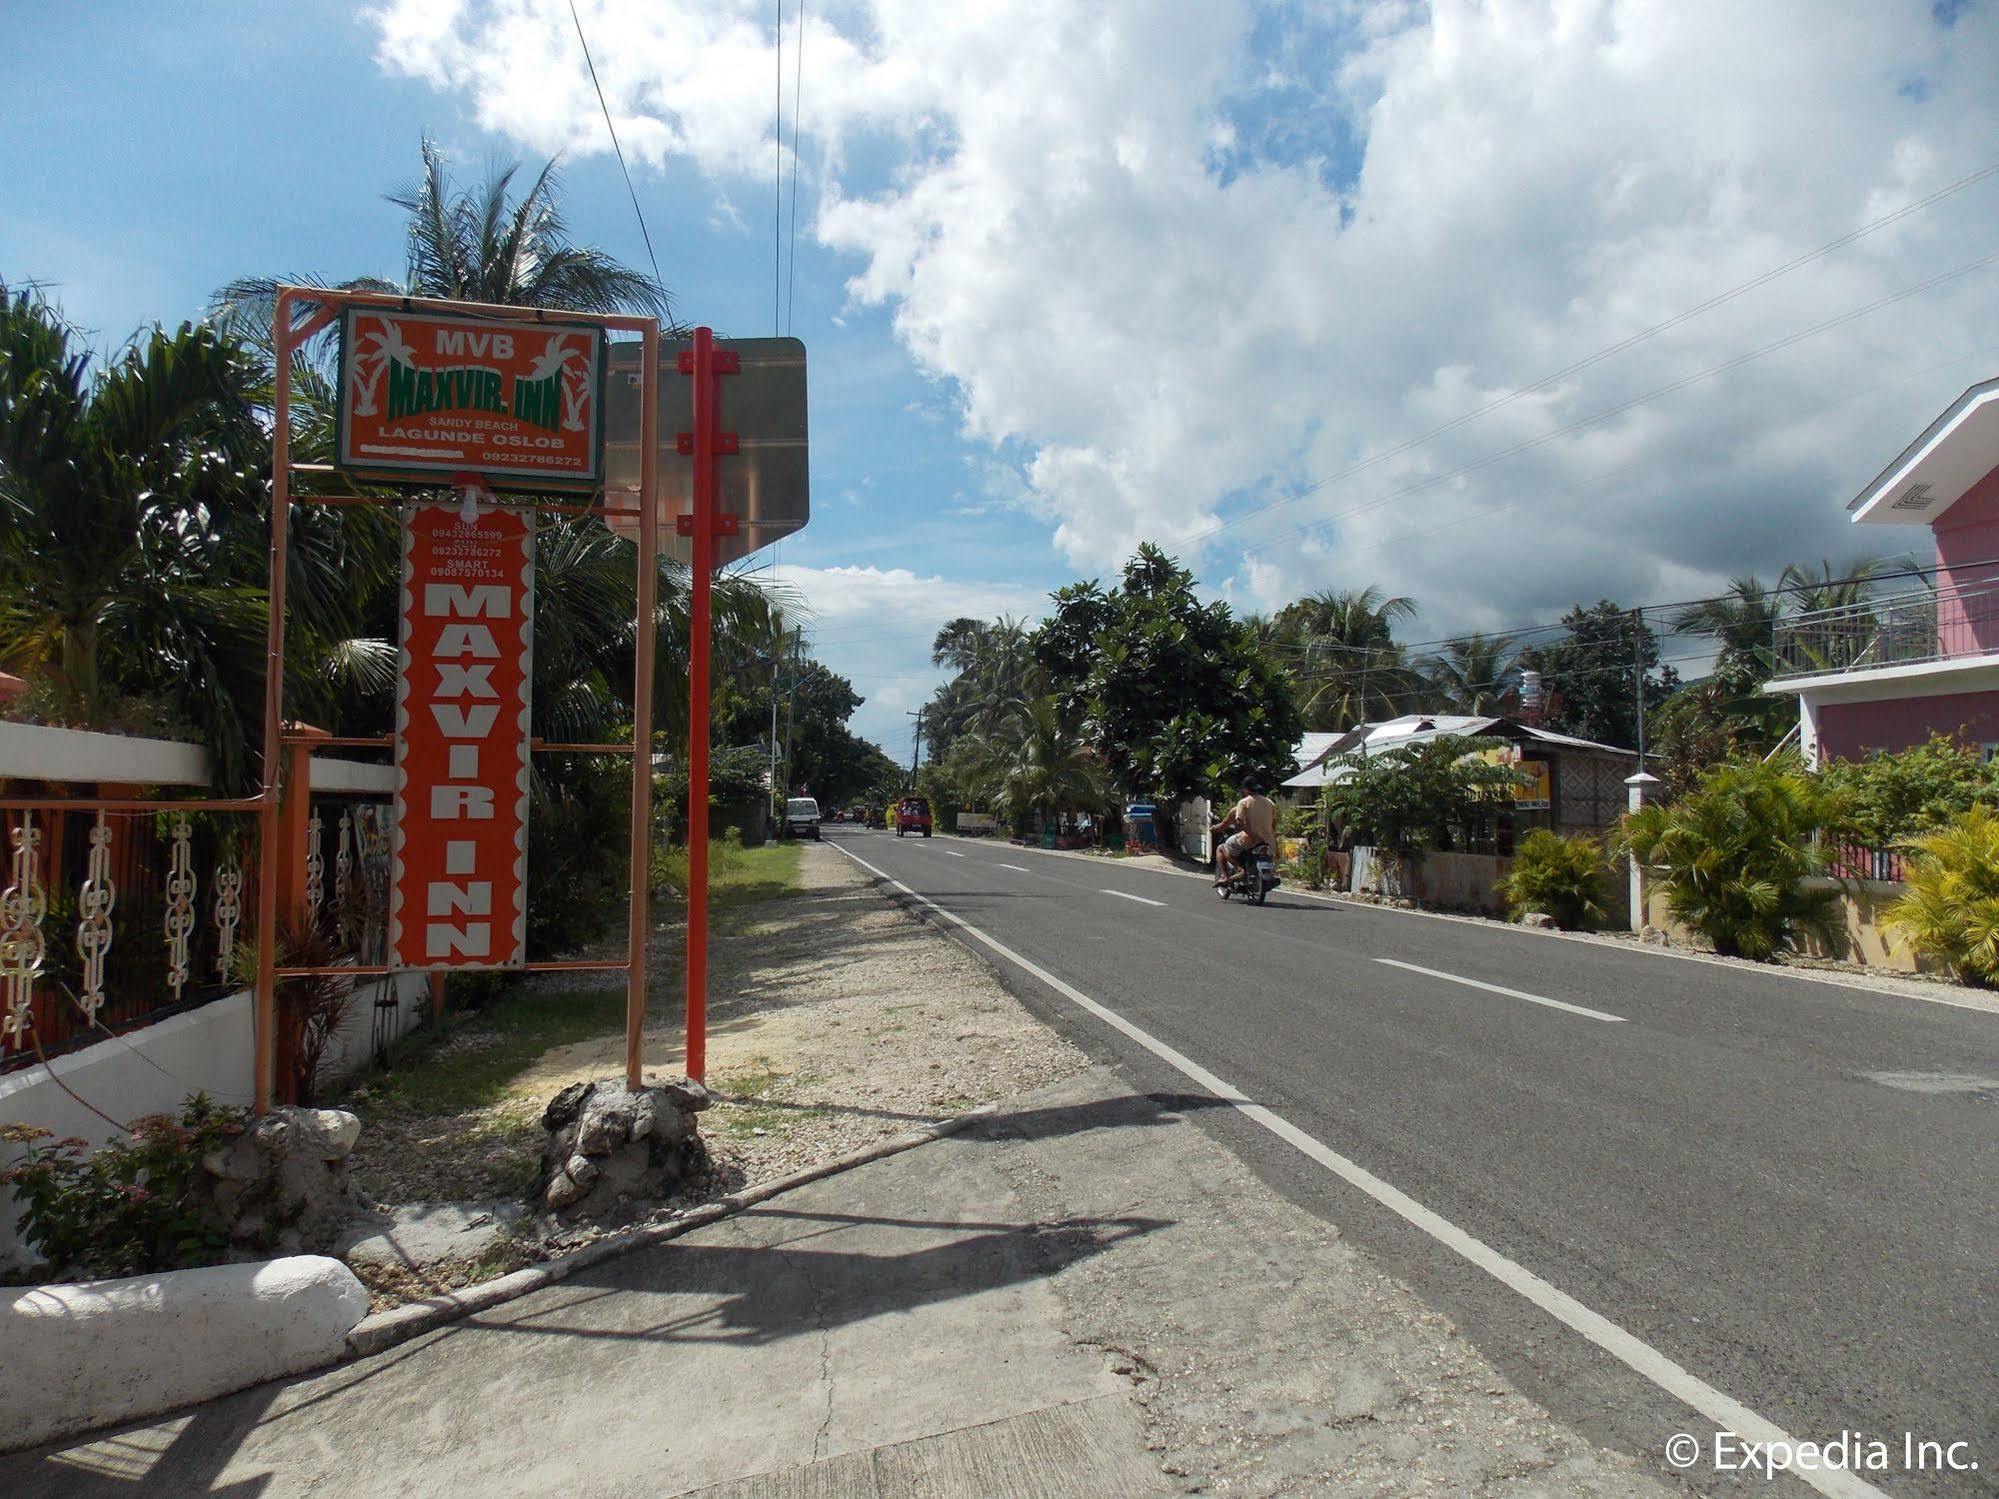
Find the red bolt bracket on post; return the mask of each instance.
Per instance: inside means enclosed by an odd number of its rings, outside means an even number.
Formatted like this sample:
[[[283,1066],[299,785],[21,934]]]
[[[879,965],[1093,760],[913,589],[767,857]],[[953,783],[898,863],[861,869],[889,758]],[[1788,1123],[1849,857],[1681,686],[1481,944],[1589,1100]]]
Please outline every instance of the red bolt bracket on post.
[[[678,434],[679,448],[693,455],[691,514],[678,518],[678,532],[691,537],[688,837],[689,851],[685,977],[685,1062],[688,1076],[701,1082],[706,1071],[708,832],[712,580],[718,501],[717,454],[738,451],[737,435],[720,431],[720,375],[738,373],[741,364],[736,353],[714,350],[712,329],[694,329],[692,349],[681,353],[678,368],[692,379],[692,433]]]

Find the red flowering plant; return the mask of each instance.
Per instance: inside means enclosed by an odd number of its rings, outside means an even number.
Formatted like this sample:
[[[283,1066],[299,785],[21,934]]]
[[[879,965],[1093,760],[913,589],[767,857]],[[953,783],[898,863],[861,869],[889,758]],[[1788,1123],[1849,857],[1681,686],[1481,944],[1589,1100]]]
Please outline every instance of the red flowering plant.
[[[223,1259],[228,1245],[209,1209],[202,1158],[243,1132],[245,1112],[218,1106],[200,1093],[188,1099],[180,1115],[155,1114],[133,1121],[126,1135],[95,1150],[82,1138],[55,1139],[48,1130],[26,1125],[0,1126],[0,1142],[22,1147],[21,1158],[0,1173],[0,1188],[11,1189],[20,1212],[16,1228],[44,1262],[37,1277],[100,1278],[211,1264]]]

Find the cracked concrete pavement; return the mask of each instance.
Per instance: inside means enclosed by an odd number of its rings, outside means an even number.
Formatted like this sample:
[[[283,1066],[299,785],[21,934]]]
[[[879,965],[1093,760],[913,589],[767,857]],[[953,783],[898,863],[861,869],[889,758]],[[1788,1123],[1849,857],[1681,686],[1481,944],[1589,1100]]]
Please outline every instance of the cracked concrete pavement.
[[[1635,1495],[1671,1493],[1647,1461],[1592,1446],[1526,1400],[1448,1324],[1342,1241],[1335,1229],[1274,1195],[1192,1121],[1212,1098],[1137,1095],[1100,1069],[1039,1091],[975,1130],[819,1182],[376,1357],[59,1449],[0,1458],[0,1489],[19,1496],[252,1491],[271,1496],[455,1492],[600,1495],[699,1493],[710,1499],[825,1495],[1029,1495],[1399,1493]]]

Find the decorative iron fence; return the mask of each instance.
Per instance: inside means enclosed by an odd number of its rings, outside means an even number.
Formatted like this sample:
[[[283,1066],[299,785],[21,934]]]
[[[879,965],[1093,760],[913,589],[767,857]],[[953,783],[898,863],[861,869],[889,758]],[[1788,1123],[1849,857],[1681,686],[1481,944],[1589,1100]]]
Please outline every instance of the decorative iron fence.
[[[199,1006],[248,987],[254,962],[255,823],[242,815],[203,813],[193,807],[184,812],[20,811],[0,814],[6,856],[0,870],[0,1072],[10,1071]],[[309,817],[302,875],[305,907],[336,939],[342,953],[359,964],[385,961],[390,840],[388,804],[315,797]]]
[[[1869,599],[1835,607],[1805,611],[1776,623],[1773,643],[1777,676],[1800,676],[1863,670],[1999,653],[1999,583],[1985,582]]]

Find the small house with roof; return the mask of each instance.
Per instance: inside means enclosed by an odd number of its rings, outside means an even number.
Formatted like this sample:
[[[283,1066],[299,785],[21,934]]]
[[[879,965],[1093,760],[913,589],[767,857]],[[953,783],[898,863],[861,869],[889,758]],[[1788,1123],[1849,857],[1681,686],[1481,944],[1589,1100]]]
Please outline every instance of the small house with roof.
[[[1625,781],[1637,763],[1634,751],[1554,732],[1516,717],[1436,714],[1412,714],[1385,721],[1363,723],[1339,735],[1314,736],[1325,741],[1299,772],[1284,783],[1285,791],[1301,800],[1313,800],[1321,789],[1352,773],[1351,756],[1374,755],[1449,735],[1502,740],[1507,760],[1528,775],[1501,827],[1502,852],[1508,850],[1514,835],[1544,826],[1560,832],[1599,831],[1614,825],[1628,805]]]

